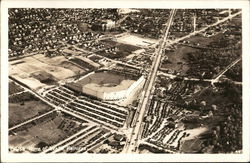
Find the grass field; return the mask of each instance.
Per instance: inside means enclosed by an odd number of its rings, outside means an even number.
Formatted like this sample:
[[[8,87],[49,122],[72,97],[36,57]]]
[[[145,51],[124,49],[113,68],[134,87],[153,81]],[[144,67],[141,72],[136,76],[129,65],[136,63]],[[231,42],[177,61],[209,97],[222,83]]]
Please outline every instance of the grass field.
[[[16,93],[24,91],[24,89],[18,85],[16,84],[14,83],[16,82],[10,81],[9,82],[9,95],[12,95]]]
[[[106,47],[115,47],[118,49],[113,52],[105,52],[105,50],[98,51],[97,54],[101,55],[108,58],[114,59],[119,58],[123,58],[131,54],[132,52],[137,50],[141,48],[140,47],[128,44],[123,43],[119,43],[111,40],[106,40],[102,41],[102,42],[108,46]]]
[[[176,50],[173,52],[169,52],[165,54],[168,56],[168,61],[162,63],[161,68],[165,69],[169,69],[174,70],[182,73],[181,74],[181,75],[185,75],[186,72],[189,68],[187,64],[185,64],[186,62],[186,58],[188,53],[191,53],[197,51],[196,49],[184,46],[178,46]]]
[[[162,63],[161,68],[165,69],[169,69],[174,70],[178,72],[180,72],[181,75],[186,75],[186,73],[189,68],[189,67],[187,64],[187,62],[188,54],[191,53],[199,52],[200,50],[200,49],[182,45],[178,45],[175,51],[173,52],[168,52],[164,55],[167,55],[168,59],[168,61]],[[222,37],[222,34],[218,34],[216,35],[208,38],[201,35],[194,36],[186,40],[187,41],[189,41],[188,45],[192,45],[195,43],[199,43],[201,47],[209,47],[210,44],[218,39]]]
[[[200,151],[201,150],[201,146],[202,142],[200,139],[191,139],[189,140],[183,141],[181,147],[181,149],[179,149],[183,152],[188,153],[196,153]]]
[[[40,80],[38,81],[44,84],[51,85],[53,85],[57,83],[57,79],[52,75],[48,73],[45,71],[39,71],[35,72],[29,75],[35,79]]]
[[[11,127],[25,121],[38,115],[40,115],[49,111],[53,109],[53,108],[48,105],[30,93],[28,92],[24,92],[26,93],[23,93],[9,97],[9,127]]]
[[[93,90],[101,92],[110,92],[124,90],[130,87],[135,81],[130,79],[125,76],[116,74],[111,72],[98,72],[91,75],[90,75],[79,81],[78,82],[77,84],[84,86],[84,88]]]
[[[125,76],[116,74],[111,72],[97,72],[93,74],[92,74],[88,76],[87,76],[78,82],[79,84],[84,85],[90,83],[94,83],[100,85],[106,85],[104,84],[114,83],[115,85],[119,85],[123,80],[128,79]]]
[[[199,43],[201,47],[202,46],[207,46],[211,43],[218,40],[219,39],[224,35],[222,33],[218,33],[220,34],[217,34],[211,37],[205,37],[201,35],[194,36],[188,39],[186,39],[187,42],[188,40],[190,44]]]
[[[26,148],[35,147],[37,144],[42,142],[47,144],[49,146],[55,144],[69,136],[75,133],[81,129],[81,123],[71,119],[61,114],[56,113],[56,114],[51,115],[49,119],[48,118],[43,119],[43,121],[25,129],[25,130],[18,131],[15,135],[9,135],[9,147],[17,147]]]

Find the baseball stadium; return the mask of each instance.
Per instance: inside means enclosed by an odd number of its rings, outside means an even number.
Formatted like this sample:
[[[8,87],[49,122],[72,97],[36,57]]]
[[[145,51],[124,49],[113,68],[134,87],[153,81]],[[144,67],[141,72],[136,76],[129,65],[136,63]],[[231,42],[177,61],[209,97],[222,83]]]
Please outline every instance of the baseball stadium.
[[[140,77],[123,74],[119,74],[119,73],[114,71],[104,70],[105,71],[100,71],[91,73],[87,75],[83,78],[76,82],[72,83],[71,82],[68,86],[77,91],[95,97],[104,101],[115,101],[119,100],[126,99],[128,98],[132,91],[138,90],[140,89],[142,84],[145,80],[143,76]]]

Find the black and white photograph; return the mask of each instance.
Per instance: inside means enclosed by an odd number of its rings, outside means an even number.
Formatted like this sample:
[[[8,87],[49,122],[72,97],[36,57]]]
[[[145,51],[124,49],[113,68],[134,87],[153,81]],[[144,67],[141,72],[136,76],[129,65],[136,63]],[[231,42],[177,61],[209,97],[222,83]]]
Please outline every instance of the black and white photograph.
[[[249,86],[249,79],[246,83],[244,77],[249,70],[243,63],[250,61],[243,58],[250,53],[242,48],[249,45],[249,35],[249,29],[243,29],[246,22],[244,13],[242,5],[229,7],[221,5],[214,7],[186,7],[180,6],[170,7],[166,5],[161,7],[141,7],[137,5],[133,7],[116,7],[112,5],[106,7],[77,5],[71,6],[49,6],[49,1],[45,6],[11,5],[4,9],[6,18],[2,14],[1,31],[6,38],[1,38],[2,45],[1,52],[1,70],[6,72],[1,74],[1,101],[6,100],[5,105],[1,104],[1,117],[5,117],[6,121],[1,121],[1,139],[6,136],[5,145],[1,147],[1,151],[17,157],[27,155],[31,157],[41,156],[48,157],[52,156],[56,158],[62,155],[69,158],[76,153],[78,158],[82,154],[94,157],[121,155],[124,159],[134,153],[139,157],[146,156],[158,157],[160,153],[166,162],[168,157],[189,157],[189,154],[203,156],[211,153],[214,158],[218,154],[223,154],[223,158],[227,157],[244,155],[243,159],[249,159],[249,130],[249,103],[242,104],[249,96]],[[239,1],[243,4],[249,5],[249,1]],[[60,2],[54,1],[55,5]]]

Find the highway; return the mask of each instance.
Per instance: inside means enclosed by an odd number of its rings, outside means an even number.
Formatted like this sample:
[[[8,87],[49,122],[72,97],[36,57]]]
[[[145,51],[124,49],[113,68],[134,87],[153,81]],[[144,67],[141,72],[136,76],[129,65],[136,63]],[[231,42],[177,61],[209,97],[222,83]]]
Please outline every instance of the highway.
[[[136,149],[138,144],[138,140],[144,116],[147,106],[152,89],[157,75],[157,71],[160,64],[162,53],[162,49],[164,48],[171,25],[176,11],[177,10],[173,9],[170,14],[170,18],[168,22],[168,25],[165,32],[163,39],[160,41],[160,45],[158,50],[155,56],[155,60],[153,62],[150,73],[148,77],[148,79],[144,89],[144,94],[142,99],[136,112],[134,120],[136,121],[135,127],[134,127],[130,136],[125,146],[125,151],[126,153],[130,153],[135,152]]]
[[[169,30],[172,23],[175,10],[172,10],[170,16],[170,17],[167,28],[165,34],[163,38],[159,43],[160,47],[157,52],[150,71],[147,82],[146,82],[142,97],[143,97],[139,104],[139,106],[135,114],[134,120],[135,124],[133,127],[132,131],[128,137],[128,139],[126,143],[124,151],[125,153],[129,153],[136,152],[138,145],[137,143],[138,141],[143,119],[146,111],[146,109],[149,99],[154,83],[157,73],[158,68],[160,64],[161,59],[162,51],[165,45]],[[241,11],[240,11],[225,18],[221,20],[219,20],[215,23],[211,24],[204,28],[197,31],[195,31],[183,37],[179,38],[176,39],[172,41],[168,41],[167,47],[168,46],[169,46],[177,43],[182,40],[189,38],[195,35],[205,31],[209,28],[215,26],[216,26],[221,23],[225,22],[230,19],[241,14]]]

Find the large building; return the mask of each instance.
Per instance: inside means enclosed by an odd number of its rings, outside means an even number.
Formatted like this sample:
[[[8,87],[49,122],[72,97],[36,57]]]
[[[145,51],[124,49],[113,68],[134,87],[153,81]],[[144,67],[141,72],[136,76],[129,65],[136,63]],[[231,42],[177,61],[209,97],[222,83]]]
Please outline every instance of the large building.
[[[111,71],[100,71],[102,72],[97,72],[86,75],[85,77],[75,83],[71,83],[69,86],[74,89],[85,94],[92,96],[105,101],[112,101],[126,99],[130,96],[132,92],[141,89],[142,86],[145,80],[143,76],[136,78],[131,78],[125,75],[121,75],[117,73],[115,73]]]
[[[115,28],[116,26],[116,22],[111,20],[102,20],[102,21],[94,23],[93,25],[92,23],[91,29],[94,31],[108,31]]]

